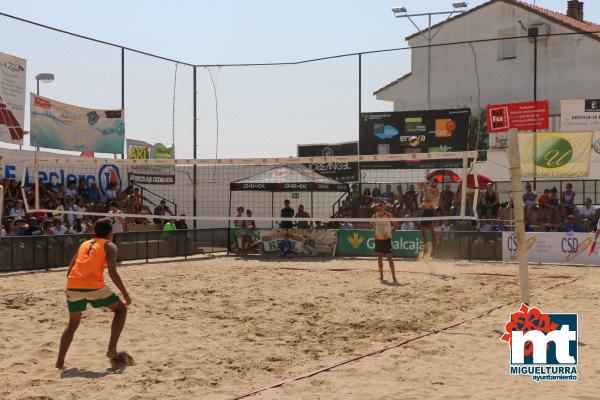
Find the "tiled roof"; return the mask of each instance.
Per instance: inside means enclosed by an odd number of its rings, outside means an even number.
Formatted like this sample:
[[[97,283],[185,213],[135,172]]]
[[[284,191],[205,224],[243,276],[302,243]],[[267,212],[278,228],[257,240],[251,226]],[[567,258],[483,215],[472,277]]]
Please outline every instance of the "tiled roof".
[[[559,12],[547,9],[519,0],[490,0],[490,1],[482,4],[452,18],[432,26],[432,29],[447,23],[452,22],[474,12],[475,11],[497,2],[502,2],[513,5],[532,12],[549,19],[552,21],[579,32],[600,32],[600,25],[585,21],[580,21]],[[420,34],[418,32],[405,38],[407,40],[412,39]],[[590,36],[600,39],[600,33],[596,33]]]

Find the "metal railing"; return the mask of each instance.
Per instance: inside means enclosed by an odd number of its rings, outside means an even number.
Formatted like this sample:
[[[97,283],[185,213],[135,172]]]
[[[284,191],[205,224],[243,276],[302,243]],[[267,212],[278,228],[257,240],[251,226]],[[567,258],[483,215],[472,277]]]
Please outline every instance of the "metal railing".
[[[178,257],[184,257],[201,254],[227,251],[227,228],[218,229],[199,229],[193,230],[130,232],[115,234],[114,241],[119,246],[118,261],[143,260],[147,261],[155,258]],[[78,248],[81,242],[92,237],[91,233],[79,235],[6,237],[0,239],[0,271],[11,271],[44,269],[67,266]]]
[[[174,214],[172,215],[178,215],[177,204],[174,202],[149,189],[148,189],[134,181],[130,181],[129,183],[132,188],[139,188],[141,192],[142,200],[142,205],[144,201],[149,203],[154,207],[158,206],[161,201],[164,201],[169,204],[173,206],[173,210]],[[156,203],[147,197],[147,194],[150,194],[158,198],[158,203]]]

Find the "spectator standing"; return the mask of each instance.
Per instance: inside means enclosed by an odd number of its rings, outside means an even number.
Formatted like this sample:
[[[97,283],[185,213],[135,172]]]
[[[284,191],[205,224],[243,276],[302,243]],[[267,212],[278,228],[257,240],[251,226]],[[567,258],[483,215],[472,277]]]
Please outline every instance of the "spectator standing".
[[[357,184],[353,184],[351,188],[350,199],[350,201],[352,209],[352,217],[354,218],[358,217],[358,215],[362,200],[362,198],[359,187]]]
[[[117,197],[117,193],[118,189],[117,188],[117,184],[113,182],[112,184],[111,182],[105,192],[107,202],[116,201]]]
[[[564,210],[567,215],[573,214],[575,208],[574,204],[576,193],[571,189],[573,188],[571,183],[567,183],[564,192],[560,196],[560,204]]]
[[[85,201],[89,201],[90,196],[89,195],[89,190],[87,186],[86,181],[83,179],[79,179],[79,184],[77,190],[77,196]]]
[[[74,205],[73,203],[73,199],[71,196],[67,196],[66,201],[64,208],[65,211],[69,211],[71,212],[75,211]],[[63,214],[64,221],[66,222],[67,226],[68,227],[72,227],[74,223],[75,219],[75,215],[73,214]]]
[[[399,183],[396,187],[395,199],[402,207],[404,200],[404,196],[402,187]]]
[[[286,199],[284,202],[284,207],[281,211],[280,216],[283,218],[293,218],[295,214],[294,209],[290,207],[290,201]],[[292,229],[293,227],[293,222],[291,221],[284,221],[280,222],[280,228],[285,229]]]
[[[304,206],[303,205],[299,205],[298,207],[298,211],[295,216],[295,218],[310,218],[310,214],[304,210]],[[312,225],[312,222],[306,221],[298,221],[297,224],[297,228],[300,229],[310,229]]]
[[[256,227],[255,221],[251,219],[252,215],[252,210],[246,210],[246,217],[249,219],[244,220],[242,224],[242,254],[247,255],[253,240],[254,231]]]
[[[361,207],[370,207],[372,200],[371,196],[371,192],[369,188],[365,188],[365,189],[362,196],[361,203]]]
[[[416,210],[418,202],[417,201],[417,192],[416,192],[414,184],[410,184],[408,189],[405,193],[404,196],[404,200],[405,208],[408,212],[412,212]]]
[[[76,184],[74,181],[70,181],[68,184],[66,190],[65,188],[65,193],[66,197],[76,198],[77,194],[77,191]]]
[[[244,207],[242,206],[238,206],[236,209],[237,215],[236,213],[236,218],[243,218],[244,216]],[[243,219],[239,219],[234,221],[234,226],[237,227],[241,227],[243,223]]]
[[[124,218],[119,216],[123,214],[121,210],[119,210],[118,206],[115,200],[110,203],[110,211],[107,213],[115,216],[111,217],[112,221],[113,233],[122,233],[125,228],[125,222]]]
[[[440,194],[439,207],[443,215],[450,215],[450,211],[453,205],[454,199],[454,194],[451,189],[450,184],[445,184],[444,189]]]

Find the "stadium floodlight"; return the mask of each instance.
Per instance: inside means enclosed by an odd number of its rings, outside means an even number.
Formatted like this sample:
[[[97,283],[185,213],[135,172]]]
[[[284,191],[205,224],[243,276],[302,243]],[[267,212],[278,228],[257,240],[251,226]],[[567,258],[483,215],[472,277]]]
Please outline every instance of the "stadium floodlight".
[[[392,12],[396,14],[401,13],[406,13],[407,11],[408,10],[404,7],[393,7],[392,10]]]
[[[468,7],[468,4],[465,2],[457,2],[452,4],[453,8],[457,9],[466,8]]]
[[[40,81],[45,83],[49,83],[53,81],[55,79],[54,74],[50,73],[38,73],[35,78],[37,82],[37,89],[36,94],[39,95],[39,85]]]

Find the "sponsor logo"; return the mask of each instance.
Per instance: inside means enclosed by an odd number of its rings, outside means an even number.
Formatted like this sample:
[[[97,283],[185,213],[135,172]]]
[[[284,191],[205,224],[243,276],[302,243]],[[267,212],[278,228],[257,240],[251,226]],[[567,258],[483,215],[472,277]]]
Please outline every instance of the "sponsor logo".
[[[92,112],[88,112],[86,115],[88,119],[88,124],[92,126],[96,124],[98,122],[99,118],[99,116],[97,112],[95,111],[90,111]]]
[[[537,166],[550,169],[563,167],[565,165],[573,158],[573,148],[570,142],[563,137],[551,135],[544,135],[537,142],[537,149],[533,149],[533,143],[530,150],[531,158]]]
[[[9,71],[14,72],[25,72],[25,68],[21,65],[7,60],[0,64],[3,68]]]
[[[594,141],[593,146],[595,152],[600,155],[600,138],[599,138]]]
[[[588,248],[594,241],[592,237],[587,238],[580,242],[579,240],[573,233],[569,232],[561,240],[561,251],[565,256],[565,260],[570,261],[585,253]]]
[[[399,130],[393,126],[392,125],[382,124],[374,124],[374,134],[378,139],[385,140],[391,139],[398,135],[399,134]]]
[[[505,326],[505,331],[500,339],[509,344],[510,352],[510,362],[509,371],[511,375],[530,375],[534,381],[563,380],[577,380],[578,346],[577,338],[578,322],[578,314],[543,314],[539,308],[534,307],[530,308],[523,303],[518,311],[510,315],[510,319]]]
[[[585,102],[585,112],[600,112],[600,99],[586,99]]]
[[[501,130],[508,129],[510,124],[509,123],[509,118],[508,107],[501,107],[497,108],[489,108],[489,117],[491,122],[491,126],[493,131],[497,130]]]
[[[426,126],[423,123],[423,121],[421,117],[415,117],[413,118],[405,118],[405,132],[411,134],[416,134],[425,133],[427,130]]]
[[[518,257],[517,236],[515,233],[511,233],[508,238],[507,243],[507,249],[509,250],[511,257],[511,259],[515,259]],[[534,244],[535,244],[537,240],[537,236],[533,236],[526,240],[527,250],[531,249]]]
[[[322,156],[333,156],[334,154],[334,150],[329,147],[324,147],[321,151]]]
[[[119,170],[117,166],[112,164],[106,164],[99,168],[98,175],[98,184],[100,191],[104,194],[109,185],[115,183],[119,189],[122,188],[122,179]]]
[[[357,232],[356,232],[349,236],[348,236],[347,240],[351,246],[355,249],[358,249],[363,242],[365,241],[364,237]]]
[[[436,119],[435,124],[435,138],[441,138],[439,137],[446,138],[451,137],[456,129],[456,122],[451,119]]]
[[[129,147],[129,151],[128,158],[131,159],[147,160],[151,158],[151,150],[149,146],[130,145]]]
[[[258,183],[244,183],[246,184],[242,184],[242,189],[266,189],[266,184]]]
[[[35,96],[34,99],[34,106],[39,107],[46,109],[51,109],[51,103],[48,101],[38,96]]]

